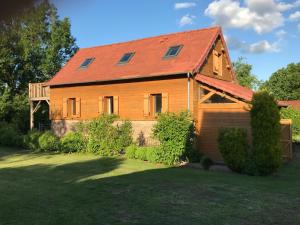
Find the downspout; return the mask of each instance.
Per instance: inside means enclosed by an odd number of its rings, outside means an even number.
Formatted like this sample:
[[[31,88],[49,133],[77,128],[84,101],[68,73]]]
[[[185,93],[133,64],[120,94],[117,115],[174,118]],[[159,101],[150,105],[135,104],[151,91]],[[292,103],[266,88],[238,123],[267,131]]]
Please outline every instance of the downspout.
[[[187,108],[189,112],[190,110],[190,74],[188,71],[187,76],[187,99],[188,97],[187,102]]]

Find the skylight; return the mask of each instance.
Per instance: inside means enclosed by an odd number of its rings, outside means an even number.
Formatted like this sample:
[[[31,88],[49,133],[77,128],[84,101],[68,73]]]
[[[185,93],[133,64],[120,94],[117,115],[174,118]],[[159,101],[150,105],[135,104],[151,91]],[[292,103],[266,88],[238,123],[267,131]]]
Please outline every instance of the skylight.
[[[80,66],[80,68],[86,68],[92,63],[95,58],[88,58],[84,60],[84,61]]]
[[[128,52],[130,53],[125,53],[119,61],[118,64],[125,64],[129,62],[135,53],[133,52]]]
[[[171,46],[166,53],[164,57],[165,58],[174,57],[178,55],[183,46],[182,45],[178,45],[176,46]]]

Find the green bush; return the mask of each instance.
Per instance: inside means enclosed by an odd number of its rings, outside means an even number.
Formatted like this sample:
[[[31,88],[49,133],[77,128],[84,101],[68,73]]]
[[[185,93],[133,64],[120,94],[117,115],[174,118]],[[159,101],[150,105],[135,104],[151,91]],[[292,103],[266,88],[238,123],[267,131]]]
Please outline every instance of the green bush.
[[[87,147],[88,151],[93,152],[99,154],[103,156],[111,156],[119,154],[120,150],[124,149],[132,143],[132,126],[129,121],[125,121],[118,125],[114,125],[118,117],[115,115],[102,114],[100,117],[90,122],[88,126],[88,143]]]
[[[84,151],[87,145],[86,140],[82,134],[78,132],[67,132],[60,140],[60,146],[62,151],[67,152],[77,152]]]
[[[300,142],[300,110],[294,108],[290,106],[286,108],[282,108],[280,111],[280,114],[282,119],[291,119],[292,121],[292,127],[293,137],[293,141],[298,142]]]
[[[10,124],[5,122],[1,122],[0,125],[0,145],[10,147],[21,147],[23,142],[22,140],[22,136],[18,129],[14,124]]]
[[[177,164],[182,160],[187,160],[191,150],[193,149],[194,131],[193,123],[190,116],[186,111],[181,113],[163,113],[159,115],[157,122],[154,126],[153,131],[154,137],[160,141],[159,154],[161,158],[161,162],[168,165],[172,165]]]
[[[280,126],[280,116],[278,107],[276,102],[273,97],[266,92],[258,92],[253,95],[252,103],[252,107],[250,112],[251,116],[252,138],[253,144],[252,142],[253,150],[252,148],[253,159],[257,170],[260,175],[265,175],[270,174],[277,170],[280,166],[282,162],[282,154],[280,144],[281,127]]]
[[[138,147],[135,152],[135,158],[138,159],[145,161],[147,160],[147,156],[146,156],[148,148],[146,147]]]
[[[218,140],[219,149],[226,164],[230,169],[234,171],[239,172],[245,171],[248,153],[247,152],[248,145],[247,140],[247,133],[246,129],[238,128],[222,128],[221,130],[220,128]]]
[[[162,162],[160,160],[159,151],[159,147],[147,147],[146,156],[147,161],[151,162],[152,163],[158,163]]]
[[[205,156],[202,157],[200,162],[204,170],[209,170],[209,169],[214,163],[209,157]]]
[[[130,159],[134,159],[135,157],[135,153],[137,149],[137,146],[132,144],[133,145],[131,145],[127,147],[126,146],[125,153],[126,157]]]
[[[59,138],[52,133],[53,132],[47,131],[46,132],[42,134],[39,138],[39,142],[40,150],[45,151],[55,151],[59,150],[60,145],[59,140]]]
[[[39,138],[42,134],[42,133],[35,129],[34,129],[30,131],[25,135],[23,137],[23,147],[27,149],[36,151],[40,149],[39,142]]]

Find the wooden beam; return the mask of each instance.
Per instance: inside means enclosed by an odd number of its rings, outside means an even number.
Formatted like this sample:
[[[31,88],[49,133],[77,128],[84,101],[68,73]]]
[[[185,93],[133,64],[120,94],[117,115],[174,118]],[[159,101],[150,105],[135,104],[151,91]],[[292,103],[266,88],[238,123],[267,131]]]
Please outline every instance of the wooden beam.
[[[34,102],[30,101],[30,129],[32,130],[34,127],[34,116],[33,107],[33,103]]]
[[[33,113],[38,112],[36,111],[40,108],[41,104],[40,106],[41,102],[40,100],[37,105],[34,107],[33,112]]]
[[[227,94],[223,92],[218,91],[214,89],[208,87],[202,84],[199,85],[199,86],[204,89],[208,90],[209,91],[213,91],[217,94],[223,97],[225,97],[230,100],[239,104],[243,106],[245,110],[249,110],[251,108],[250,105],[251,104],[248,104],[242,101],[237,99],[237,98],[232,97]]]
[[[198,102],[200,104],[204,102],[217,92],[214,91],[212,91],[202,97]]]

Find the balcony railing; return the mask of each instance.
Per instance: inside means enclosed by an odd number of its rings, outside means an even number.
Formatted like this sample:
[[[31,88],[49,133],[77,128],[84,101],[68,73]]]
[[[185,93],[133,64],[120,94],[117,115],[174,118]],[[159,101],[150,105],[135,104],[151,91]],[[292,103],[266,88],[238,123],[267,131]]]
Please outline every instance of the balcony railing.
[[[50,91],[49,86],[47,86],[43,83],[29,83],[29,99],[33,101],[38,100],[49,100],[50,96]]]

